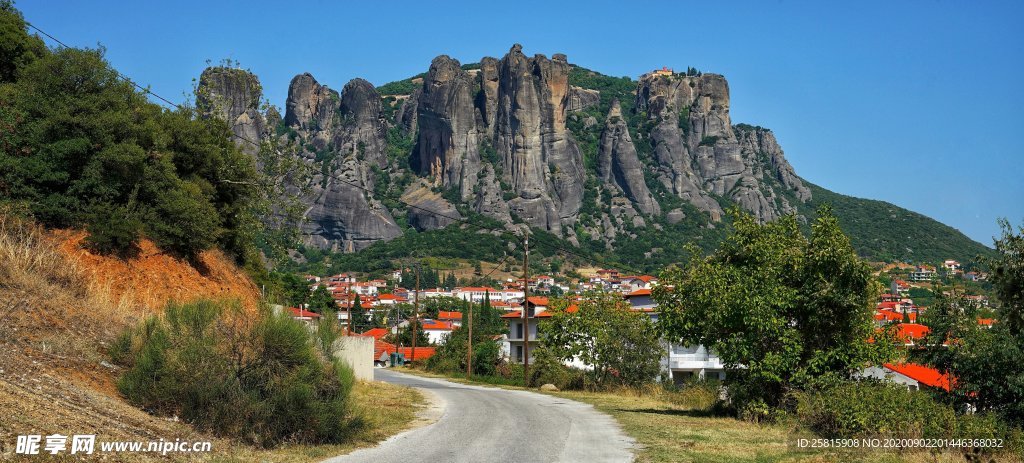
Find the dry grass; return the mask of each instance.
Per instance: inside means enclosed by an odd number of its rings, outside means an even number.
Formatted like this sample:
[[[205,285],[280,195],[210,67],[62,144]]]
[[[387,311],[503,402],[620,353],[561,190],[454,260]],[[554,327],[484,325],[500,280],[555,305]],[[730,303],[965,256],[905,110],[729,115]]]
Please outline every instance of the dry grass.
[[[203,297],[235,298],[254,305],[260,293],[247,277],[218,251],[203,252],[199,268],[161,253],[149,242],[142,243],[143,255],[128,261],[91,254],[79,246],[85,233],[70,231],[49,231],[0,208],[0,351],[0,454],[0,462],[12,459],[17,434],[96,434],[98,440],[148,441],[162,439],[213,442],[213,453],[206,455],[177,455],[172,458],[143,454],[105,455],[109,461],[267,461],[300,462],[313,461],[370,446],[410,426],[423,396],[411,389],[382,383],[357,383],[353,390],[356,411],[368,424],[342,446],[286,446],[271,450],[258,449],[203,434],[182,422],[151,416],[121,399],[114,384],[119,371],[107,362],[106,347],[123,328],[162,308],[170,298],[182,301]],[[43,456],[26,461],[52,461]]]
[[[76,262],[70,261],[59,250],[45,230],[30,221],[22,219],[6,210],[0,208],[0,286],[7,292],[42,294],[59,292],[79,296],[84,295],[86,290],[80,266]]]

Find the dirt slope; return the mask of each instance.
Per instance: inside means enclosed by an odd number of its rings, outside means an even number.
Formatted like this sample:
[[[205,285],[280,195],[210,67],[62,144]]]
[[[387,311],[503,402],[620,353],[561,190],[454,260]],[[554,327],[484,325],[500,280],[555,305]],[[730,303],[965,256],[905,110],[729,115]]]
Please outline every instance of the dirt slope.
[[[258,304],[259,290],[228,258],[218,251],[207,251],[192,263],[161,253],[150,241],[143,241],[139,257],[127,260],[95,255],[80,247],[85,233],[67,231],[47,232],[35,226],[0,214],[0,350],[0,445],[0,460],[12,459],[17,434],[97,434],[97,440],[217,440],[201,435],[182,423],[153,417],[127,404],[116,394],[117,369],[106,361],[106,347],[124,327],[158,311],[169,300],[185,301],[206,297],[238,299],[251,308]],[[133,460],[147,458],[138,454]]]

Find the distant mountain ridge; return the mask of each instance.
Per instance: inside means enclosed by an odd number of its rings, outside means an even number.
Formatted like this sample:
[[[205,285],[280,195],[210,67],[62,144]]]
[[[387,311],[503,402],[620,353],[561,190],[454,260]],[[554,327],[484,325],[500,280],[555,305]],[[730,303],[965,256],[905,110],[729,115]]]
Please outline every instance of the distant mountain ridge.
[[[571,64],[563,54],[526,56],[518,43],[501,59],[487,57],[467,66],[443,54],[434,59],[425,74],[375,88],[365,80],[353,79],[339,93],[318,82],[308,73],[297,75],[290,84],[284,117],[273,111],[259,113],[260,83],[247,71],[222,67],[208,68],[200,78],[198,103],[208,116],[224,118],[238,135],[287,145],[317,173],[311,180],[303,232],[305,245],[328,251],[354,252],[413,233],[442,229],[461,219],[486,220],[509,229],[529,226],[586,252],[653,266],[678,260],[680,242],[692,241],[710,249],[721,236],[727,207],[737,206],[766,222],[793,213],[806,223],[819,203],[830,202],[862,255],[879,260],[968,260],[989,250],[948,226],[889,204],[839,195],[806,182],[795,173],[770,129],[731,122],[729,87],[725,77],[689,69],[681,74],[665,69],[649,72],[637,80],[609,77]]]

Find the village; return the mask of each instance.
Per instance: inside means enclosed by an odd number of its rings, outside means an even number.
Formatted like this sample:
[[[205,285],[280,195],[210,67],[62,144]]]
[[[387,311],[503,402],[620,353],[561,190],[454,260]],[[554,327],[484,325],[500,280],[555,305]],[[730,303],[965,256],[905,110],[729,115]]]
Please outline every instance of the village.
[[[618,293],[632,310],[646,314],[657,323],[658,305],[651,293],[658,284],[658,277],[650,275],[626,275],[615,269],[598,268],[572,281],[547,275],[530,277],[525,288],[522,279],[509,278],[497,286],[463,286],[409,289],[408,269],[395,270],[385,278],[361,279],[353,272],[324,276],[304,275],[310,291],[327,290],[335,302],[339,324],[351,335],[374,338],[373,365],[380,367],[425,361],[435,354],[438,345],[463,324],[462,303],[487,304],[500,311],[507,331],[495,339],[501,347],[502,360],[511,363],[524,363],[524,353],[539,348],[538,325],[553,316],[549,306],[559,295],[575,302],[592,292]],[[989,304],[988,297],[978,292],[989,275],[975,270],[966,271],[959,261],[948,259],[940,264],[876,263],[876,275],[885,288],[878,296],[874,317],[877,330],[892,329],[898,342],[908,349],[920,345],[930,330],[918,320],[928,309],[939,283],[970,288],[962,299],[986,309]],[[679,386],[691,380],[725,380],[726,367],[715,352],[701,345],[689,346],[662,340],[661,379]],[[931,388],[950,390],[950,378],[933,368],[915,363],[887,363],[863,369],[859,376],[889,380],[913,390]],[[429,344],[414,346],[410,343],[393,342],[401,330],[408,330],[415,320]],[[315,323],[322,315],[303,307],[290,307],[292,318]],[[979,325],[990,328],[995,321],[993,315],[977,319]],[[572,360],[565,365],[587,370],[587,365]],[[361,331],[357,327],[368,324],[377,326]],[[353,329],[347,329],[349,317],[354,318]],[[912,296],[926,294],[918,304]],[[416,305],[420,306],[419,317],[413,318]],[[569,312],[578,310],[570,301]],[[944,289],[943,295],[952,295],[951,289]],[[436,310],[424,310],[423,306],[432,306]],[[522,317],[525,308],[528,319]]]

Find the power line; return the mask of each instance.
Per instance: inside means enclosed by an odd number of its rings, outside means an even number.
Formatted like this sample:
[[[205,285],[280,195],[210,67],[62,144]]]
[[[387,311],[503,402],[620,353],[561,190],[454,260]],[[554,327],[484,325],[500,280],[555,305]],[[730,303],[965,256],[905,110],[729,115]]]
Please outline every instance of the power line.
[[[414,205],[397,198],[395,201],[407,207],[425,212],[435,216],[444,218],[482,230],[497,232],[503,235],[513,237],[516,241],[523,238],[508,230],[475,223],[465,218],[452,216]],[[620,263],[611,263],[603,261],[592,256],[588,256],[555,244],[545,242],[535,238],[534,242],[557,252],[561,252],[603,267],[617,267],[639,274],[643,273],[636,269],[630,268]],[[174,102],[137,83],[125,75],[112,68],[117,77],[127,82],[144,93],[150,95],[175,108],[184,109],[183,105]],[[372,190],[363,186],[338,177],[332,173],[326,173],[327,176],[348,186],[373,194]],[[72,48],[62,41],[31,23],[26,21],[26,25],[65,48]],[[231,133],[234,137],[257,148],[261,148],[262,144],[239,134]],[[281,154],[276,148],[277,154]]]
[[[159,95],[147,88],[135,82],[112,67],[110,69],[121,79],[129,83],[141,91],[154,97],[175,108],[182,108],[182,106],[175,103],[170,100]],[[25,24],[45,36],[52,40],[61,46],[68,49],[72,48],[52,35],[44,31],[33,24],[26,21]]]

